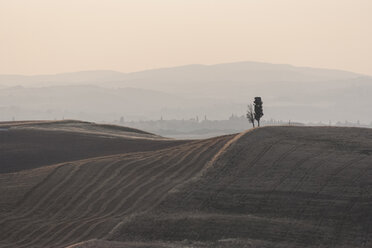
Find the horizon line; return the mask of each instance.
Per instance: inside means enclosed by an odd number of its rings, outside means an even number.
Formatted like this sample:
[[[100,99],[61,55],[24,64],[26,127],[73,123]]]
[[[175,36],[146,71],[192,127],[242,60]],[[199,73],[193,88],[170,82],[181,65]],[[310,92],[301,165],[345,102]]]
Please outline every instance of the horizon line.
[[[341,72],[352,73],[357,75],[362,76],[372,77],[371,75],[365,73],[361,73],[348,70],[325,67],[319,67],[289,64],[287,63],[278,63],[257,61],[247,60],[243,60],[241,61],[223,62],[219,63],[207,64],[196,63],[176,65],[172,66],[168,66],[156,67],[145,69],[128,72],[118,71],[120,70],[104,69],[95,69],[83,70],[69,71],[53,73],[44,73],[26,74],[4,73],[0,73],[0,76],[22,76],[26,77],[47,76],[55,76],[59,75],[79,73],[88,72],[111,72],[125,74],[131,74],[144,72],[149,71],[162,70],[180,68],[184,67],[197,66],[206,66],[204,67],[213,66],[235,64],[250,63],[272,65],[283,66],[287,66],[296,68],[309,69],[315,69]]]

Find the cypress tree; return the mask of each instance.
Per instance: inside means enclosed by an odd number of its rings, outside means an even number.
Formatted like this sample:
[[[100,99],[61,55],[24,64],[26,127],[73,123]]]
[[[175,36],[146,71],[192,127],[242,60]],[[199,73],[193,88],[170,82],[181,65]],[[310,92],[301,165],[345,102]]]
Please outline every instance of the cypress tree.
[[[263,105],[262,107],[263,103],[261,97],[255,97],[254,104],[254,109],[255,111],[254,116],[257,121],[258,125],[259,127],[260,125],[260,120],[263,115],[264,115],[263,112]]]

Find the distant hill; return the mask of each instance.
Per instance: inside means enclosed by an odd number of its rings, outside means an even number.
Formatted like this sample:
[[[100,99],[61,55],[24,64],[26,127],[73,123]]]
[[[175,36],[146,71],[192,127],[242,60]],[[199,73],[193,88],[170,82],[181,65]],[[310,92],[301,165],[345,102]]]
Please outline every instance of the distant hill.
[[[32,88],[20,86],[2,89],[0,89],[0,121],[8,121],[13,119],[13,117],[17,120],[48,119],[52,120],[57,119],[81,119],[89,121],[103,121],[110,122],[117,120],[124,116],[125,120],[132,119],[159,119],[163,115],[168,119],[170,111],[174,117],[181,119],[190,116],[194,117],[197,111],[209,109],[213,111],[216,107],[229,109],[232,104],[225,101],[200,98],[189,98],[158,91],[133,88],[107,88],[91,85],[68,85],[66,86],[56,86]],[[225,116],[230,115],[230,110],[224,112]]]
[[[255,62],[237,62],[235,63],[230,63],[211,65],[190,65],[141,71],[140,72],[126,73],[105,70],[85,71],[47,75],[34,75],[30,76],[20,75],[0,75],[0,85],[20,85],[27,86],[32,85],[45,86],[46,82],[50,86],[54,84],[75,84],[88,83],[86,84],[98,83],[102,86],[105,83],[114,84],[118,83],[122,86],[127,86],[145,88],[151,89],[155,86],[157,90],[167,90],[185,82],[191,83],[195,82],[230,81],[261,82],[270,82],[279,81],[293,82],[304,81],[313,82],[320,81],[343,80],[365,76],[360,74],[345,71],[304,67],[298,67],[282,64],[274,64]]]
[[[98,150],[85,159],[48,165],[15,173],[0,174],[0,247],[80,247],[156,247],[160,248],[179,247],[216,248],[265,247],[277,248],[292,247],[349,247],[370,247],[372,240],[372,188],[371,184],[372,176],[372,133],[371,129],[318,127],[278,127],[259,128],[239,134],[173,144],[165,140],[138,139],[138,149],[132,152],[125,149],[120,154],[98,157],[103,154]],[[39,140],[34,139],[33,155],[42,161],[47,156],[45,148]],[[100,133],[90,147],[109,145],[111,141],[100,138]],[[59,140],[50,139],[50,147],[61,145]],[[23,156],[28,150],[18,149],[17,156]],[[32,129],[26,129],[23,138],[32,134]],[[128,139],[120,145],[125,148],[125,143],[137,139]],[[55,134],[52,124],[50,132],[52,138]],[[21,149],[24,139],[17,139]],[[59,123],[60,128],[70,123]],[[152,150],[144,149],[150,146]]]
[[[242,83],[246,84],[270,82],[314,82],[353,79],[364,75],[342,71],[301,67],[297,67],[289,65],[261,63],[255,62],[239,62],[213,65],[190,65],[178,67],[159,69],[126,74],[125,84],[137,87],[146,88],[150,89],[155,86],[158,90],[165,91],[172,91],[179,92],[196,90],[192,87],[220,87],[224,84],[231,86],[230,84]]]
[[[372,78],[368,76],[342,71],[252,62],[242,62],[216,65],[192,65],[143,71],[132,73],[122,73],[110,71],[90,71],[52,75],[27,76],[7,75],[0,76],[0,120],[23,119],[54,119],[69,118],[93,121],[116,121],[122,116],[128,120],[158,119],[162,116],[167,119],[187,119],[207,115],[209,119],[225,119],[232,114],[244,115],[248,103],[256,96],[261,96],[264,102],[265,114],[264,118],[305,122],[310,121],[361,121],[369,124],[372,120],[369,114],[372,107]]]

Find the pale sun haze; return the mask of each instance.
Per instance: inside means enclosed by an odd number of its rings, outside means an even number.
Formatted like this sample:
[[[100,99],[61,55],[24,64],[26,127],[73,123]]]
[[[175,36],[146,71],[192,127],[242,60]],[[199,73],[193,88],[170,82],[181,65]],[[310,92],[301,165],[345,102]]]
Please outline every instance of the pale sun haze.
[[[128,72],[188,64],[213,64],[237,61],[258,61],[347,70],[372,75],[372,0],[170,0],[6,0],[0,0],[0,74],[39,74],[101,69]]]

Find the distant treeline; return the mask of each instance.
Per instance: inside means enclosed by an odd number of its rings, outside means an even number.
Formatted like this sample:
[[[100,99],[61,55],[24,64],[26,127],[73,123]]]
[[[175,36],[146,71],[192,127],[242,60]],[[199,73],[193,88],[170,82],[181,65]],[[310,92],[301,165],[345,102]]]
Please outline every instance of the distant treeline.
[[[232,115],[226,120],[209,120],[205,117],[201,118],[197,117],[189,119],[177,120],[166,120],[162,118],[158,120],[142,121],[124,121],[124,118],[114,121],[115,124],[131,127],[166,136],[175,137],[186,137],[189,135],[197,137],[198,136],[204,137],[227,134],[241,132],[250,128],[251,126],[248,122],[245,116]],[[261,126],[274,125],[288,125],[288,121],[275,120],[271,119],[272,120],[261,120]],[[292,122],[291,125],[305,125],[301,123]]]
[[[115,124],[131,127],[166,136],[173,137],[204,137],[241,132],[252,127],[245,116],[238,116],[233,114],[227,120],[209,120],[206,116],[202,117],[197,117],[189,119],[175,120],[177,119],[167,120],[161,117],[159,120],[137,121],[125,121],[125,118],[123,117],[113,122]],[[346,121],[342,122],[312,122],[304,123],[288,120],[276,120],[272,119],[266,120],[261,120],[261,126],[279,125],[308,126],[334,126],[357,127],[363,127],[372,128],[372,124],[363,124],[357,121],[355,122]]]

